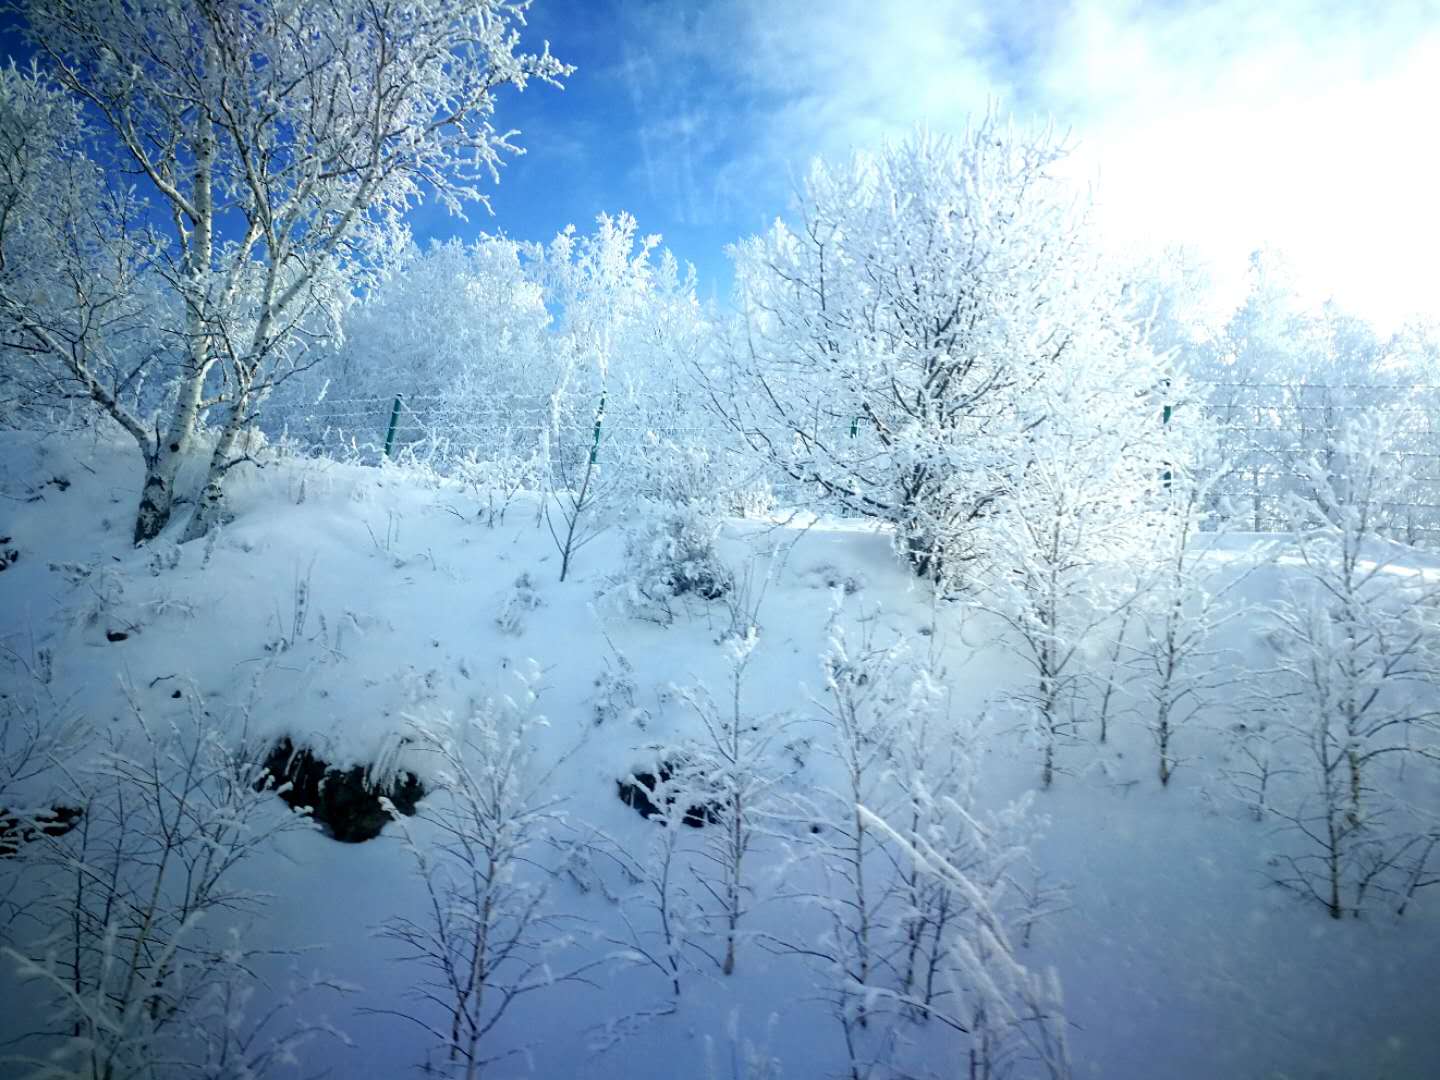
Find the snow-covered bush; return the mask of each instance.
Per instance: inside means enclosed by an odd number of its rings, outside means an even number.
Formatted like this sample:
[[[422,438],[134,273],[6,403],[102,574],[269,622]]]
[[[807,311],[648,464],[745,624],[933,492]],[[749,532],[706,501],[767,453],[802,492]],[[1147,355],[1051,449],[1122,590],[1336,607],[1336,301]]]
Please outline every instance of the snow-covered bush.
[[[594,719],[597,726],[626,721],[642,731],[647,727],[650,712],[638,702],[639,688],[636,679],[634,665],[626,654],[605,634],[610,653],[605,659],[605,666],[594,681]]]
[[[615,586],[619,602],[631,615],[668,625],[675,619],[677,605],[690,598],[703,602],[721,600],[734,586],[733,573],[715,550],[722,523],[698,503],[652,506],[639,525],[626,531],[625,572]]]
[[[497,626],[503,633],[518,636],[524,632],[528,615],[543,605],[544,601],[537,591],[533,580],[528,572],[522,572],[515,580],[503,603],[495,621]]]
[[[490,528],[503,523],[510,505],[521,492],[538,492],[542,490],[544,470],[541,451],[537,444],[526,450],[518,449],[514,435],[507,431],[505,435],[506,448],[493,450],[488,458],[473,448],[450,468],[455,476],[468,487],[482,504],[478,515]]]

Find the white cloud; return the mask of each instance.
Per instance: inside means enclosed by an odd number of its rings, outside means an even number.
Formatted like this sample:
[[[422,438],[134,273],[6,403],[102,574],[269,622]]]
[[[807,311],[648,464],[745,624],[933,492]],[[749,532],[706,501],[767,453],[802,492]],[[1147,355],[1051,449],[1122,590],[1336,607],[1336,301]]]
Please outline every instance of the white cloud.
[[[1100,177],[1101,221],[1118,240],[1143,244],[1186,242],[1238,274],[1248,251],[1267,242],[1286,250],[1309,285],[1386,324],[1416,309],[1440,314],[1431,253],[1440,251],[1440,153],[1432,133],[1440,119],[1440,0],[1389,0],[1373,5],[1296,0],[1171,3],[1107,0],[946,3],[934,0],[718,0],[698,7],[667,4],[631,10],[630,31],[669,81],[668,98],[705,126],[655,138],[655,146],[684,146],[690,207],[733,208],[737,216],[782,211],[791,178],[814,153],[835,156],[901,133],[917,122],[954,130],[991,101],[1070,125],[1081,146],[1073,165],[1079,177]],[[666,132],[666,94],[646,103],[656,133]]]
[[[1136,243],[1179,240],[1192,244],[1238,275],[1247,251],[1269,242],[1288,253],[1303,284],[1389,326],[1413,311],[1440,312],[1430,253],[1440,249],[1440,205],[1432,193],[1440,171],[1440,151],[1428,134],[1440,92],[1440,6],[1431,4],[1326,10],[1315,4],[1290,3],[1271,6],[1229,4],[1165,17],[1137,18],[1092,6],[1076,16],[1064,53],[1045,72],[1048,98],[1073,118],[1083,143],[1076,167],[1100,173],[1101,219],[1112,236]]]

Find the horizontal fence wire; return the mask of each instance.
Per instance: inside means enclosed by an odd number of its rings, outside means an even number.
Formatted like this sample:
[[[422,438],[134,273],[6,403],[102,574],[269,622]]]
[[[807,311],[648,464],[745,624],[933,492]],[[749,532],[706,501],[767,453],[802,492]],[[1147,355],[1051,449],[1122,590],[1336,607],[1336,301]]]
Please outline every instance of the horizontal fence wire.
[[[1191,382],[1190,403],[1211,422],[1229,456],[1229,470],[1216,481],[1217,515],[1226,526],[1260,532],[1288,531],[1314,519],[1315,498],[1308,469],[1316,463],[1333,478],[1344,479],[1337,447],[1347,425],[1364,416],[1386,417],[1389,445],[1382,448],[1402,481],[1394,498],[1384,500],[1376,507],[1380,530],[1395,540],[1434,547],[1440,535],[1440,437],[1440,386],[1420,383],[1297,382],[1289,383]]]
[[[1410,472],[1400,497],[1380,506],[1383,530],[1399,541],[1433,545],[1440,541],[1440,431],[1440,385],[1406,383],[1232,382],[1190,382],[1174,401],[1165,387],[1156,390],[1157,423],[1162,423],[1159,403],[1173,405],[1177,421],[1188,413],[1203,415],[1226,449],[1230,466],[1215,482],[1214,516],[1217,525],[1259,532],[1287,531],[1304,524],[1314,497],[1305,467],[1333,455],[1346,424],[1363,415],[1385,414],[1393,421],[1390,452],[1397,466]],[[392,457],[422,462],[444,473],[458,462],[524,458],[539,453],[554,422],[549,409],[532,404],[460,407],[446,394],[417,394],[396,396],[328,397],[318,402],[270,402],[264,408],[258,425],[267,437],[309,454],[341,448],[361,462],[379,463],[389,435]],[[657,438],[681,443],[715,441],[718,428],[696,424],[681,410],[645,417]],[[594,424],[594,408],[586,405],[561,420],[583,434]]]

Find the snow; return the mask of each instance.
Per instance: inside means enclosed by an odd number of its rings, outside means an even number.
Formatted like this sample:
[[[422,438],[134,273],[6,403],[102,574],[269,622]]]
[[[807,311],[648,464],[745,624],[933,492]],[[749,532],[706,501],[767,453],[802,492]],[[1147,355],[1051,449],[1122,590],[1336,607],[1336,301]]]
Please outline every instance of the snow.
[[[339,766],[389,760],[427,776],[428,761],[398,748],[411,720],[465,712],[486,696],[515,690],[515,674],[533,661],[541,672],[534,760],[566,818],[563,842],[598,830],[638,857],[657,829],[616,798],[616,779],[697,729],[676,688],[704,682],[718,698],[727,682],[725,603],[692,602],[668,628],[625,617],[607,596],[625,547],[618,527],[581,551],[569,581],[558,583],[559,557],[530,504],[519,500],[494,530],[474,520],[479,504],[461,488],[405,471],[288,458],[234,470],[226,495],[235,519],[211,539],[134,550],[128,537],[142,469],[133,449],[104,439],[0,433],[0,531],[22,555],[0,578],[0,646],[24,658],[50,648],[60,698],[99,727],[127,724],[121,685],[132,686],[152,719],[180,714],[173,690],[191,683],[209,703],[257,702],[248,739],[291,736]],[[1434,1076],[1440,1060],[1434,974],[1440,970],[1440,897],[1422,895],[1404,919],[1331,920],[1268,882],[1267,859],[1281,840],[1228,797],[1206,758],[1218,751],[1210,719],[1186,730],[1190,760],[1161,791],[1146,730],[1121,719],[1107,747],[1067,746],[1058,783],[1035,800],[1048,823],[1034,851],[1047,882],[1068,885],[1065,910],[1040,922],[1019,959],[1034,971],[1055,965],[1064,985],[1077,1076],[1211,1080],[1216,1077],[1415,1078]],[[831,1075],[844,1066],[843,1045],[812,966],[745,941],[735,975],[691,978],[674,1013],[664,1015],[668,986],[654,970],[623,963],[606,939],[624,936],[615,899],[561,875],[550,887],[560,910],[578,918],[570,963],[610,958],[584,982],[560,983],[522,999],[495,1032],[497,1051],[518,1050],[487,1075],[650,1079],[739,1074],[747,1043],[795,1077]],[[745,708],[759,717],[787,717],[813,738],[828,620],[838,584],[852,616],[878,607],[882,638],[903,633],[940,648],[955,715],[980,712],[1022,673],[1018,655],[997,637],[998,621],[958,603],[934,602],[893,557],[886,533],[848,520],[780,518],[727,522],[719,550],[732,567],[748,568],[761,636],[744,688]],[[329,1065],[338,1076],[397,1077],[427,1061],[427,1035],[393,1014],[419,975],[375,929],[400,912],[423,918],[425,896],[393,824],[375,842],[343,846],[310,829],[286,833],[242,869],[247,883],[272,895],[264,914],[244,929],[252,946],[307,949],[302,964],[360,988],[319,1008],[357,1044],[309,1043],[299,1052],[308,1073]],[[773,838],[754,854],[757,899],[748,928],[792,940],[814,931],[814,908],[776,898],[806,873]],[[994,809],[1036,785],[1038,760],[997,714],[980,785],[983,804]],[[595,723],[596,679],[614,660],[612,645],[632,664],[642,727],[622,716]],[[933,1025],[914,1027],[909,1060],[936,1075],[965,1075],[954,1045]],[[1295,576],[1294,562],[1282,557],[1240,582],[1234,600],[1260,608]],[[1235,533],[1209,548],[1220,573],[1239,572],[1275,537]],[[788,783],[801,794],[825,784],[833,763],[813,752]],[[1225,638],[1241,659],[1262,649],[1253,618],[1228,624]],[[1406,571],[1440,570],[1440,560],[1400,547],[1379,554]],[[534,587],[510,632],[496,622],[524,574]],[[15,1037],[33,1017],[24,1007],[0,1014],[0,1041]],[[0,1001],[27,1001],[8,964],[0,975]],[[64,562],[94,569],[77,585],[51,567]],[[408,822],[424,848],[428,826]]]

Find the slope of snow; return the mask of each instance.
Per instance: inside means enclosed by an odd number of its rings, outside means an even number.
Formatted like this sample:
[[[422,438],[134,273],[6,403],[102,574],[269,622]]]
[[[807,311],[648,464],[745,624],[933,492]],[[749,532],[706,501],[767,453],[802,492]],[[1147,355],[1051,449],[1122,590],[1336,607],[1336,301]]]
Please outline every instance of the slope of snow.
[[[614,528],[582,551],[570,581],[558,583],[559,560],[531,502],[513,505],[503,527],[484,528],[466,492],[396,470],[290,460],[235,471],[230,498],[235,520],[211,540],[134,550],[127,541],[140,466],[119,444],[0,435],[0,531],[22,555],[0,578],[0,646],[23,658],[48,647],[64,701],[96,725],[125,724],[124,683],[156,720],[178,713],[174,689],[192,683],[211,704],[255,697],[249,739],[295,738],[337,765],[383,761],[424,774],[428,765],[399,746],[410,718],[463,712],[488,695],[514,689],[514,672],[538,664],[544,727],[535,751],[573,837],[601,831],[630,853],[641,851],[656,829],[616,798],[616,779],[697,730],[695,718],[671,689],[703,682],[721,696],[729,670],[720,640],[732,622],[724,602],[692,602],[668,628],[627,617],[614,602],[609,578],[623,571],[623,531]],[[1040,923],[1021,959],[1035,970],[1055,964],[1065,987],[1077,1076],[1196,1079],[1243,1077],[1419,1080],[1440,1070],[1440,898],[1423,896],[1406,918],[1332,921],[1267,883],[1273,830],[1245,818],[1214,775],[1210,734],[1186,730],[1193,760],[1161,791],[1145,731],[1121,722],[1109,747],[1068,747],[1061,782],[1035,800],[1048,822],[1035,853],[1048,881],[1069,886],[1065,909]],[[609,960],[588,976],[526,997],[496,1032],[497,1046],[526,1050],[496,1067],[493,1076],[665,1078],[736,1074],[747,1041],[779,1061],[787,1077],[822,1077],[842,1069],[844,1052],[811,966],[746,942],[735,976],[692,979],[674,1016],[637,1018],[666,1004],[666,985],[655,972]],[[1022,672],[991,620],[957,603],[935,603],[893,560],[885,534],[855,522],[729,522],[720,549],[745,580],[762,630],[743,701],[758,719],[795,725],[774,751],[805,758],[789,784],[802,793],[826,782],[828,762],[794,740],[823,738],[814,701],[836,584],[848,583],[847,615],[876,611],[879,639],[905,634],[940,650],[957,714],[979,712]],[[304,962],[360,988],[327,1010],[357,1047],[314,1044],[307,1066],[331,1064],[338,1076],[397,1077],[426,1061],[426,1036],[390,1014],[417,976],[373,930],[398,912],[423,912],[424,898],[392,825],[373,843],[341,846],[315,831],[289,832],[243,872],[274,899],[248,933],[274,947],[317,947]],[[578,923],[570,962],[611,957],[625,898],[558,876],[551,895]],[[796,884],[781,836],[759,848],[753,929],[793,939],[813,933],[813,911],[776,896]],[[1006,725],[1000,711],[984,769],[983,798],[995,807],[1029,789],[1039,776],[1034,755]],[[639,715],[596,722],[597,677],[617,663],[616,649],[633,665]],[[910,1059],[934,1075],[965,1075],[952,1043],[933,1027],[916,1027]],[[1289,574],[1283,560],[1249,576],[1238,594],[1260,604]],[[1249,622],[1230,626],[1227,641],[1240,655],[1261,649]],[[1262,537],[1227,538],[1215,559],[1237,563]],[[0,1039],[24,1029],[24,1008],[0,1016]],[[0,973],[0,1001],[24,997],[8,969]],[[60,563],[89,571],[76,585]],[[527,603],[512,603],[523,575]]]

